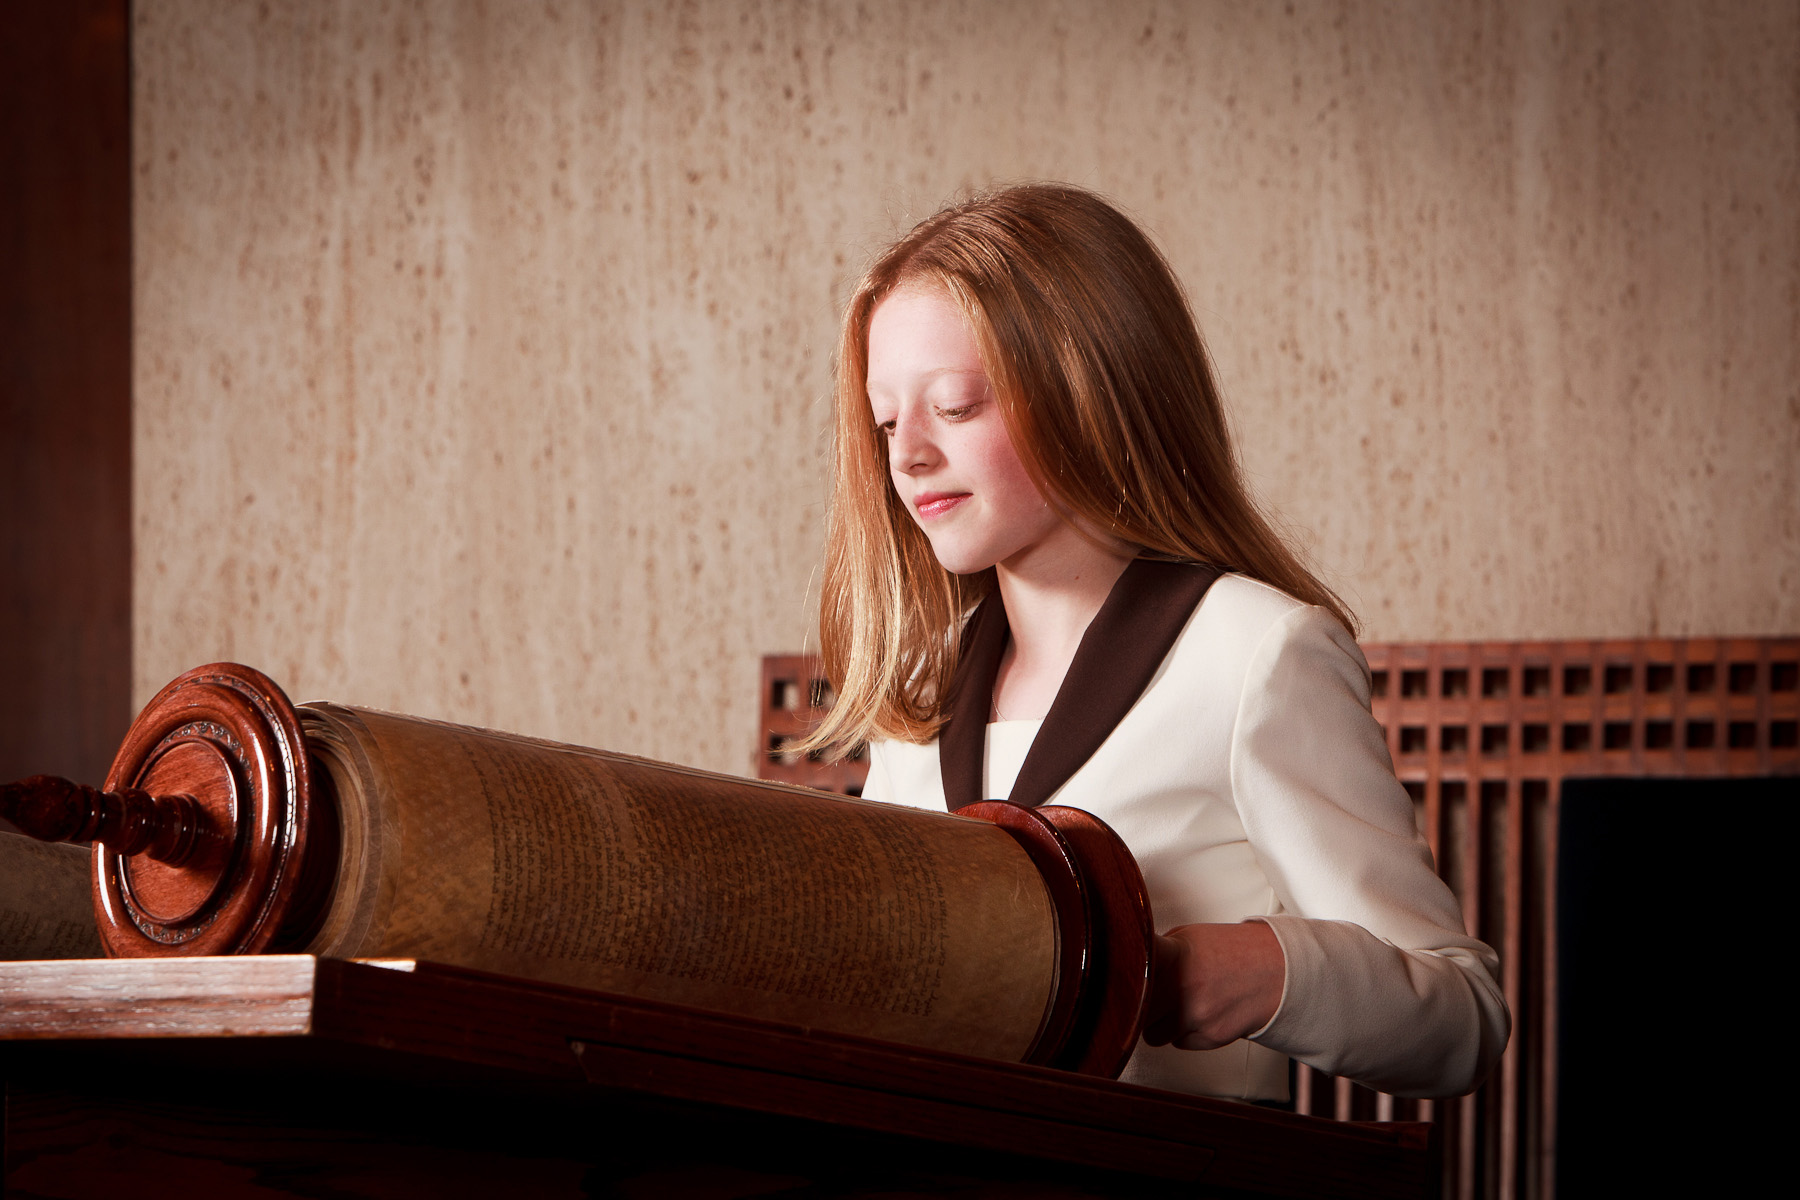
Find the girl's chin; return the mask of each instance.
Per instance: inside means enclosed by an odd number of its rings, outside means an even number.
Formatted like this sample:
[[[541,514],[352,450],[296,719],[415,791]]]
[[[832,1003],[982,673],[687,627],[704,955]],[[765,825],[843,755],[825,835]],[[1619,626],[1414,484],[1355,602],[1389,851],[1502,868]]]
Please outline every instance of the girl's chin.
[[[934,546],[934,554],[937,560],[946,571],[956,575],[973,575],[995,566],[995,560],[990,557],[969,553],[958,548],[950,548],[940,549]]]

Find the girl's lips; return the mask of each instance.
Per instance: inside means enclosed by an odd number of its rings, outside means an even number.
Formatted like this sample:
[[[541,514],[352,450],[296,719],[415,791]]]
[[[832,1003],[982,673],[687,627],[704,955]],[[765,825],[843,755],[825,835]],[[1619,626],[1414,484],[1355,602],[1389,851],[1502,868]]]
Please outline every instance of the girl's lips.
[[[971,493],[925,493],[915,497],[915,508],[922,519],[937,517],[949,512],[964,501],[970,498]]]

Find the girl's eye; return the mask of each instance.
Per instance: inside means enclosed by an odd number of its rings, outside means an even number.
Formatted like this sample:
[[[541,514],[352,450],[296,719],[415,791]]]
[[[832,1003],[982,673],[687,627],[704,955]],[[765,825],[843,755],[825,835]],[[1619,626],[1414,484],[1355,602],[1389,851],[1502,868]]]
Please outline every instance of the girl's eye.
[[[954,407],[937,409],[937,414],[941,419],[951,422],[959,422],[967,419],[974,414],[977,406],[973,404]]]

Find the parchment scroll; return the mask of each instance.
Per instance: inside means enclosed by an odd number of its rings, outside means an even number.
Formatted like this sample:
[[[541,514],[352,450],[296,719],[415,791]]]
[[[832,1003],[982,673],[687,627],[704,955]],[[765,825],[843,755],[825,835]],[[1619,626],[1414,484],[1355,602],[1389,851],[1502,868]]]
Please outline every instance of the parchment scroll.
[[[341,956],[427,959],[951,1051],[1018,1060],[1028,1053],[1053,997],[1057,964],[1055,920],[1042,878],[1010,835],[988,823],[694,771],[616,754],[321,703],[299,709],[310,750],[332,779],[343,816],[337,891],[311,952]]]
[[[93,958],[105,956],[95,925],[91,878],[92,851],[82,846],[42,843],[12,832],[0,831],[0,960]]]

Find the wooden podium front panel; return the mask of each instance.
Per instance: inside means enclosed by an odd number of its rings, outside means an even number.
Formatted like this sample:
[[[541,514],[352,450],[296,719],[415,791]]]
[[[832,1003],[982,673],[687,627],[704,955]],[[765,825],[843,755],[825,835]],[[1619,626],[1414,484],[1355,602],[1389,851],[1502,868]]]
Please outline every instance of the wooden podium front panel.
[[[1142,1089],[1044,1069],[992,1063],[424,964],[385,966],[294,956],[0,964],[0,1067],[7,1084],[6,1196],[581,1195],[625,1196],[806,1194],[1431,1196],[1435,1158],[1420,1126],[1356,1126]]]

